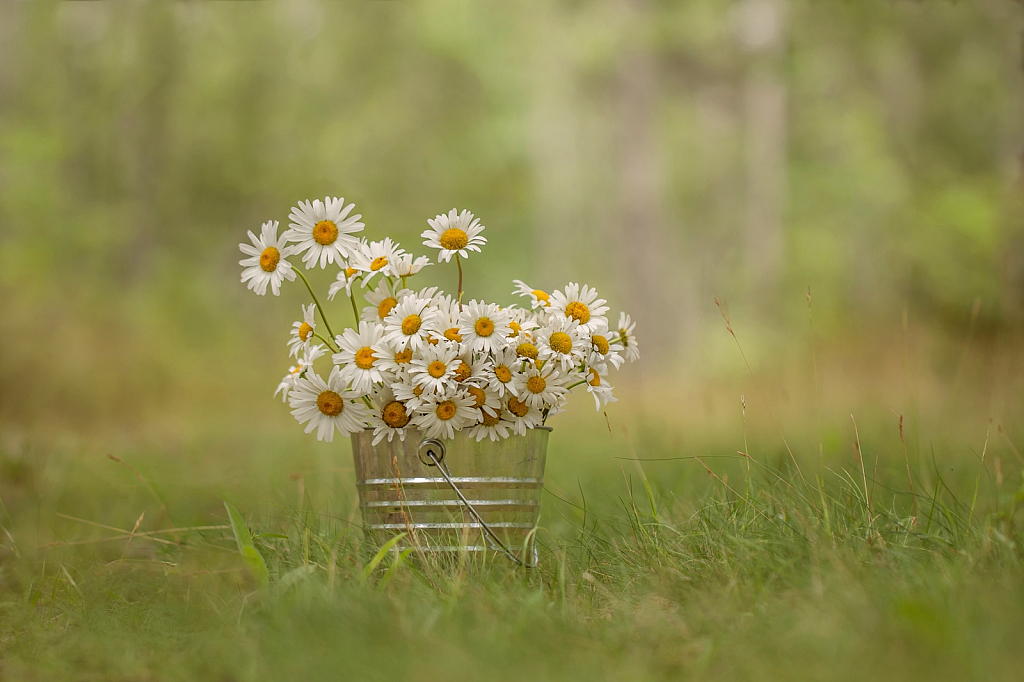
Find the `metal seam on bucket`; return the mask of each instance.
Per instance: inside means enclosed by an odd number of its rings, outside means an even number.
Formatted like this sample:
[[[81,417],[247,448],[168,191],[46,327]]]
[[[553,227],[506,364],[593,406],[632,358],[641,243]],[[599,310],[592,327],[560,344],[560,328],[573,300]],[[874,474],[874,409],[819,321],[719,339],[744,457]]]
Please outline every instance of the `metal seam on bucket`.
[[[408,526],[414,529],[453,530],[471,529],[474,530],[483,528],[482,524],[476,522],[456,523],[430,523],[418,522],[407,525],[403,523],[387,524],[371,524],[367,527],[373,530],[405,530]],[[531,530],[535,525],[531,523],[496,522],[488,524],[491,528]]]
[[[463,486],[478,484],[489,484],[495,487],[541,487],[544,479],[538,478],[491,477],[452,477],[452,481]],[[357,486],[364,487],[391,487],[398,485],[405,487],[433,484],[439,484],[446,488],[449,486],[444,478],[376,478],[357,480]]]
[[[456,498],[448,500],[404,500],[400,501],[382,500],[364,502],[359,505],[366,509],[376,509],[406,507],[431,507],[458,508],[462,506],[462,502]],[[535,500],[470,500],[471,504],[477,507],[536,507],[540,505]]]

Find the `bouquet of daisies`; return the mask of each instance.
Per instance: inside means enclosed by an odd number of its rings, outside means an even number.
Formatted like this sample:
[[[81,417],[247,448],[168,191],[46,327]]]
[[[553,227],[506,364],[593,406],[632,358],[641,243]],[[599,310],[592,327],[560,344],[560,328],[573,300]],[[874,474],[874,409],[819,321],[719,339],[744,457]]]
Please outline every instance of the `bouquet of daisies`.
[[[288,348],[295,361],[277,389],[307,433],[316,430],[318,440],[332,441],[336,430],[344,436],[372,426],[375,445],[382,440],[404,439],[409,428],[418,428],[429,437],[451,438],[464,429],[471,438],[497,441],[545,424],[547,418],[563,409],[570,392],[580,387],[592,395],[598,410],[614,400],[607,372],[640,357],[632,320],[623,312],[614,330],[609,327],[606,303],[593,288],[573,283],[549,294],[517,280],[514,292],[528,300],[521,306],[506,306],[475,300],[464,302],[462,260],[485,245],[484,226],[470,212],[453,210],[427,221],[430,228],[422,233],[424,246],[438,250],[438,263],[456,262],[459,286],[454,297],[434,287],[417,289],[409,283],[431,260],[404,252],[390,237],[373,243],[356,236],[365,226],[342,198],[302,202],[291,210],[289,228],[278,238],[278,221],[264,223],[259,237],[249,231],[251,244],[241,244],[242,283],[261,296],[269,289],[277,296],[284,281],[303,280],[313,301],[302,308],[302,319],[293,323]],[[335,334],[326,312],[300,268],[287,259],[299,255],[306,268],[335,266],[338,276],[327,292],[329,302],[343,293],[351,302],[354,325]],[[329,372],[314,367],[320,359]]]

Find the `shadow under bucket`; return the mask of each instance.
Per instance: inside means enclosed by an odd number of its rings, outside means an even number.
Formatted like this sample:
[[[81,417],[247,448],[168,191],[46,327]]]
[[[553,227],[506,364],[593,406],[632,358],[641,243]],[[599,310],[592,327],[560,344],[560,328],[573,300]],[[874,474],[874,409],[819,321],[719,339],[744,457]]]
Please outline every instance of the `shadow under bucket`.
[[[399,533],[409,533],[400,543],[406,547],[413,546],[428,552],[502,552],[521,563],[525,555],[535,559],[535,549],[526,554],[523,549],[538,522],[548,439],[551,427],[538,427],[521,436],[515,435],[493,443],[488,439],[478,442],[461,432],[446,440],[427,439],[418,429],[407,429],[405,442],[396,439],[372,445],[373,430],[367,429],[352,435],[352,447],[361,514],[367,539],[378,547]]]

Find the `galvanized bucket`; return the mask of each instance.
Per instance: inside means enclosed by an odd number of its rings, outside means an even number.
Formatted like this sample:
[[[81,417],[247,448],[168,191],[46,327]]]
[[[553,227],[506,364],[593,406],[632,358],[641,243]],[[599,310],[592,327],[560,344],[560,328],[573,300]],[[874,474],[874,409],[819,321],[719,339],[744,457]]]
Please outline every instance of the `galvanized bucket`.
[[[352,435],[352,447],[361,513],[367,539],[379,547],[398,533],[407,533],[399,544],[432,553],[500,551],[519,563],[530,564],[524,557],[535,556],[535,550],[526,547],[538,521],[546,455],[550,427],[540,427],[500,441],[476,441],[461,432],[449,440],[427,439],[416,429],[407,430],[406,439],[372,445],[373,432],[370,428]]]

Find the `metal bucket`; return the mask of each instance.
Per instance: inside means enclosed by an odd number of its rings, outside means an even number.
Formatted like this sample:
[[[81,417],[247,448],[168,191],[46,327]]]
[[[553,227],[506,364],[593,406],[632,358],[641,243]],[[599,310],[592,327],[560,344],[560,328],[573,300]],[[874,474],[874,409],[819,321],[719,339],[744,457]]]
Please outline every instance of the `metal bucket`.
[[[361,514],[367,539],[378,547],[400,532],[408,533],[399,544],[431,552],[475,552],[502,551],[517,561],[538,521],[548,438],[551,427],[541,427],[495,442],[488,440],[478,442],[460,432],[451,440],[426,439],[418,430],[408,429],[405,441],[381,442],[373,446],[373,430],[367,429],[352,435],[352,447]]]

